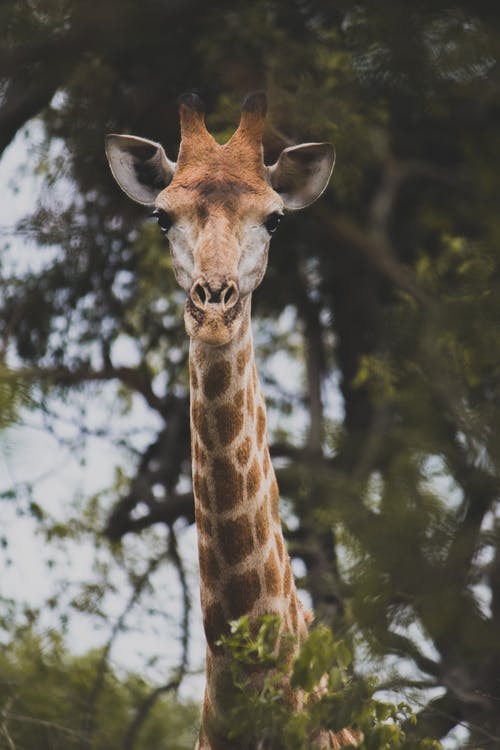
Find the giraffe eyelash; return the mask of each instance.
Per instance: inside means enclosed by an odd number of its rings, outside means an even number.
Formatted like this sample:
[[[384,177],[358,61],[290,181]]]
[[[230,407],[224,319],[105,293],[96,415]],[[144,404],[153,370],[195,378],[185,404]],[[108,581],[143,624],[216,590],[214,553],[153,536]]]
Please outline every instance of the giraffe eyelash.
[[[277,212],[273,212],[268,216],[264,222],[264,226],[270,235],[274,234],[277,230],[282,218],[281,214]]]
[[[173,221],[171,217],[167,212],[162,209],[155,208],[151,215],[156,218],[162,233],[166,234],[172,225]]]

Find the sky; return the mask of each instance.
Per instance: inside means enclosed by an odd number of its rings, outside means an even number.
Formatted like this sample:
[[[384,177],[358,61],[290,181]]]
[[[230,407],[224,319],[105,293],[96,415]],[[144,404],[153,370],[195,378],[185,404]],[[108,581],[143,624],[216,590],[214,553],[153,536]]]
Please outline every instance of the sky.
[[[36,499],[49,519],[65,523],[77,513],[79,501],[110,488],[116,479],[116,467],[130,461],[109,439],[90,436],[80,450],[75,449],[75,415],[79,415],[78,397],[71,403],[53,402],[51,406],[58,416],[52,423],[56,434],[49,433],[39,410],[23,411],[21,423],[0,436],[0,493],[12,487],[18,490],[18,503],[0,499],[1,531],[9,540],[8,548],[0,548],[1,594],[41,610],[40,626],[59,629],[58,610],[47,607],[47,601],[59,590],[63,609],[78,595],[85,583],[99,581],[104,566],[111,591],[104,599],[107,621],[76,612],[71,616],[67,632],[67,645],[72,652],[80,653],[105,644],[116,620],[127,606],[131,590],[123,570],[115,563],[105,543],[97,551],[91,539],[48,546],[31,514],[27,512],[30,499],[28,488],[34,486]],[[128,615],[124,632],[117,638],[111,653],[111,662],[118,671],[134,670],[156,683],[165,682],[178,663],[180,654],[181,590],[176,572],[171,567],[163,566],[152,576],[150,589]],[[16,223],[32,210],[44,187],[42,177],[32,175],[32,164],[42,137],[41,127],[34,121],[17,136],[0,161],[0,184],[4,189],[4,199],[0,204],[0,246],[9,242],[8,261],[12,269],[42,271],[44,263],[51,257],[51,249],[41,251],[14,230]],[[160,425],[137,396],[130,412],[123,415],[113,382],[97,390],[85,392],[85,424],[91,432],[111,425],[116,432],[137,431],[137,447],[144,447]],[[190,671],[180,691],[181,697],[199,700],[203,690],[204,643],[199,602],[195,528],[178,524],[176,530],[192,593]],[[276,352],[267,365],[273,376],[289,392],[299,389],[303,375],[298,364],[289,360],[283,352]],[[125,551],[139,570],[148,556],[148,546],[158,544],[161,528],[125,539]],[[338,421],[342,418],[342,404],[338,381],[328,383],[324,394],[327,416]],[[122,340],[113,354],[125,365],[134,359],[133,342]],[[304,413],[291,416],[287,427],[302,432],[306,425]],[[285,329],[294,327],[293,313],[286,309],[276,325]],[[278,427],[277,418],[271,411],[269,422],[271,432]],[[293,561],[295,575],[304,573],[299,561]],[[310,601],[306,592],[302,592],[303,603],[309,608]],[[422,641],[422,633],[414,632],[415,640]],[[293,526],[293,516],[286,519]]]
[[[46,606],[56,591],[60,592],[62,608],[72,599],[86,582],[99,580],[94,568],[108,566],[108,583],[117,590],[105,598],[105,607],[110,621],[104,624],[94,617],[76,613],[71,616],[67,633],[67,644],[72,651],[80,653],[105,643],[114,623],[126,606],[130,595],[130,586],[104,544],[97,553],[91,540],[47,545],[37,523],[28,511],[31,500],[30,488],[34,488],[34,497],[49,521],[65,523],[75,515],[75,502],[111,488],[116,478],[116,467],[130,461],[108,439],[90,436],[79,449],[77,440],[81,406],[77,397],[70,403],[52,402],[51,408],[58,418],[50,420],[53,432],[49,431],[41,413],[36,410],[24,410],[20,423],[0,436],[0,493],[13,487],[17,490],[17,502],[0,500],[2,530],[9,543],[7,549],[0,548],[0,568],[2,572],[2,594],[30,607],[41,609],[40,627],[58,628],[58,610]],[[28,270],[41,273],[55,250],[38,248],[15,226],[36,207],[37,200],[63,202],[64,186],[55,186],[49,194],[41,176],[33,175],[33,166],[42,149],[43,131],[35,119],[19,134],[0,160],[0,183],[4,190],[4,199],[0,204],[0,247],[9,244],[4,260],[6,272]],[[175,570],[164,566],[152,577],[152,588],[132,611],[126,621],[127,629],[116,641],[111,654],[112,662],[118,670],[136,670],[156,681],[162,681],[168,671],[177,665],[180,653],[179,632],[181,591]],[[84,423],[90,432],[109,427],[110,414],[115,433],[137,431],[135,440],[138,447],[144,447],[160,425],[137,396],[130,412],[123,416],[114,383],[108,383],[97,392],[85,392]],[[184,681],[181,696],[200,698],[203,685],[204,642],[198,593],[195,528],[178,524],[177,533],[192,592],[190,669],[193,673]],[[302,374],[298,365],[279,351],[269,361],[269,372],[289,391],[300,386]],[[146,549],[151,540],[157,543],[161,529],[124,541],[131,560],[146,559]],[[124,364],[134,364],[134,343],[123,339],[115,349],[112,356]],[[341,406],[337,383],[329,391],[327,409],[339,417]],[[285,311],[276,326],[286,328],[295,325],[291,311]],[[301,432],[305,425],[304,414],[296,414],[288,425]],[[294,564],[296,576],[303,574],[303,566],[297,559]],[[279,425],[271,412],[269,422],[271,431]],[[304,604],[310,606],[307,593],[303,591]],[[14,368],[17,363],[11,354],[9,362]]]
[[[86,581],[96,580],[96,557],[102,565],[110,566],[109,583],[116,587],[116,593],[106,597],[106,609],[110,619],[106,624],[84,614],[74,614],[70,620],[67,636],[68,647],[77,654],[104,644],[115,621],[126,605],[130,594],[130,586],[104,545],[98,556],[90,541],[48,547],[33,518],[27,511],[30,500],[29,487],[35,487],[35,498],[49,519],[64,521],[74,515],[74,498],[85,498],[109,488],[115,480],[115,467],[124,461],[124,456],[105,439],[89,437],[80,451],[61,443],[60,438],[73,443],[75,436],[75,412],[70,404],[55,403],[51,406],[57,413],[54,435],[49,432],[40,413],[24,409],[20,423],[0,436],[0,492],[16,487],[19,501],[0,500],[2,533],[9,541],[8,548],[0,549],[1,589],[3,597],[11,597],[24,605],[42,608],[40,627],[59,628],[57,613],[45,604],[56,591],[63,591],[62,600],[67,603]],[[179,662],[180,587],[174,572],[164,565],[152,578],[153,589],[127,618],[127,630],[117,640],[110,655],[117,670],[136,670],[161,682]],[[3,188],[4,200],[0,202],[0,247],[8,243],[8,269],[42,271],[51,251],[42,253],[25,237],[16,231],[16,223],[32,210],[43,187],[42,178],[32,174],[31,168],[43,132],[35,120],[10,145],[0,162],[0,184]],[[144,432],[136,439],[145,441],[157,426],[150,412],[136,399],[130,413],[124,417],[119,414],[114,384],[107,384],[96,399],[86,407],[86,427],[99,429],[114,412],[115,430],[137,429],[139,424]],[[182,550],[187,552],[186,565],[194,593],[192,618],[193,630],[190,667],[195,673],[203,667],[201,616],[197,594],[197,574],[195,529],[179,527],[177,531]],[[200,698],[203,680],[199,673],[185,680],[182,696]],[[126,342],[122,342],[116,356],[124,362],[134,354]],[[162,615],[148,615],[145,638],[142,608],[162,610]],[[141,556],[137,549],[142,541],[134,540],[128,544],[134,559]]]

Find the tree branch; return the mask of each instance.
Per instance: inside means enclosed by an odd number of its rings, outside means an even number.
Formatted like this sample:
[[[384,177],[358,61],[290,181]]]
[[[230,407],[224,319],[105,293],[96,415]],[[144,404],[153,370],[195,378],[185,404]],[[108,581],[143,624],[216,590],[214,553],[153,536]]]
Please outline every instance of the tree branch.
[[[188,584],[185,569],[178,548],[177,540],[172,524],[169,528],[169,556],[177,569],[183,594],[182,645],[181,659],[175,678],[153,690],[141,704],[127,730],[123,742],[123,750],[133,750],[140,730],[150,711],[158,699],[167,692],[177,691],[186,673],[188,664],[190,629],[189,621],[191,606]]]
[[[420,670],[439,679],[441,674],[441,666],[433,660],[425,656],[412,641],[404,636],[392,631],[387,631],[384,636],[384,643],[389,651],[400,656],[409,656]]]
[[[144,362],[136,367],[114,367],[110,365],[98,369],[93,369],[89,366],[84,366],[72,369],[63,365],[54,367],[40,368],[25,368],[18,371],[20,375],[28,379],[42,381],[46,380],[55,385],[62,386],[77,385],[84,382],[118,380],[128,387],[141,394],[149,406],[163,415],[167,414],[178,398],[168,396],[164,398],[156,396],[153,390],[149,370]]]
[[[318,203],[313,209],[315,215],[335,243],[339,243],[351,248],[364,257],[376,271],[392,282],[399,288],[409,294],[423,306],[429,309],[434,307],[434,302],[431,298],[420,286],[410,268],[399,262],[394,255],[389,244],[379,239],[374,239],[355,226],[348,217],[333,213],[328,207]]]
[[[115,623],[103,651],[97,667],[96,675],[87,700],[87,706],[82,731],[81,748],[92,748],[92,740],[95,729],[95,716],[97,700],[104,684],[104,680],[108,667],[108,658],[113,645],[123,626],[127,617],[140,598],[141,594],[151,575],[165,558],[165,553],[150,561],[144,573],[137,579],[130,597],[120,616]]]
[[[156,503],[147,514],[138,518],[130,518],[129,513],[137,503],[137,499],[134,500],[132,507],[128,507],[121,503],[117,504],[110,517],[104,531],[105,535],[113,542],[118,541],[127,533],[137,533],[157,523],[170,525],[180,518],[185,518],[190,524],[194,523],[194,495],[190,492],[182,494],[172,495],[164,501]]]
[[[415,725],[410,721],[405,723],[404,728],[409,738],[434,737],[438,738],[443,737],[458,724],[462,724],[462,715],[460,703],[454,696],[447,692],[442,696],[430,702],[422,711],[417,714],[417,724]]]
[[[7,89],[4,95],[4,104],[0,108],[0,156],[21,127],[49,104],[55,92],[66,84],[75,67],[86,54],[98,54],[112,61],[114,56],[126,50],[131,40],[150,38],[150,15],[142,4],[100,3],[96,0],[90,0],[84,4],[75,3],[70,28],[64,33],[48,33],[46,26],[34,32],[29,42],[12,49],[3,49],[0,55],[0,68],[3,79],[7,81]],[[156,27],[161,28],[163,23],[169,27],[177,16],[188,16],[193,6],[200,5],[199,0],[171,0],[163,3],[150,3],[150,11],[155,13]]]

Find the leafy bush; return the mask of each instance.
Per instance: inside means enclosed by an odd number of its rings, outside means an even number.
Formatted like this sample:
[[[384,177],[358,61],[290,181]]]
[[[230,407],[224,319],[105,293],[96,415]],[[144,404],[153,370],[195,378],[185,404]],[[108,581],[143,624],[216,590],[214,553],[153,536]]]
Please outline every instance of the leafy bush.
[[[74,747],[96,750],[110,750],[127,747],[125,741],[129,727],[151,693],[151,686],[137,675],[131,673],[121,676],[107,667],[99,691],[99,701],[93,701],[92,696],[102,661],[100,649],[76,656],[69,653],[58,636],[52,632],[42,637],[27,630],[17,641],[0,648],[0,748],[48,750],[69,750]],[[161,696],[145,715],[133,746],[146,750],[193,750],[198,726],[198,709],[194,704],[181,702],[171,693]]]
[[[371,750],[438,750],[441,743],[431,739],[411,740],[407,735],[406,728],[417,721],[411,708],[405,703],[393,704],[381,701],[373,697],[377,687],[375,677],[358,677],[352,670],[352,652],[344,641],[335,639],[330,629],[322,625],[313,629],[294,660],[290,681],[292,688],[304,692],[304,708],[299,712],[291,712],[287,704],[287,665],[286,653],[290,645],[287,638],[277,646],[280,621],[278,616],[263,616],[257,635],[252,635],[252,629],[246,616],[232,623],[230,635],[223,637],[219,644],[230,651],[232,658],[231,667],[234,690],[230,722],[230,739],[245,741],[245,747],[258,747],[261,742],[267,750],[310,750],[312,737],[322,728],[338,732],[346,727],[363,733],[362,749]],[[266,668],[266,675],[257,688],[253,677],[259,667]]]

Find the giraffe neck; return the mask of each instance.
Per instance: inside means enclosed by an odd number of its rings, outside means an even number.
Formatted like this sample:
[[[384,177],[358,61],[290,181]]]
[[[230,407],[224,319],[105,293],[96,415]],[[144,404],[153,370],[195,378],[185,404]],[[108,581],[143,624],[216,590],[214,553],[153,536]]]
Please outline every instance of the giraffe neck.
[[[282,633],[291,633],[298,643],[307,633],[307,619],[298,598],[284,541],[279,514],[279,491],[270,457],[266,434],[266,411],[255,364],[250,319],[250,303],[249,299],[240,331],[229,344],[216,348],[191,339],[189,361],[191,397],[191,429],[193,478],[200,572],[201,605],[207,645],[207,679],[200,737],[212,737],[205,746],[202,741],[198,748],[226,747],[217,741],[224,714],[224,690],[219,688],[226,672],[226,657],[217,643],[222,635],[228,633],[228,622],[247,614],[251,627],[266,613],[280,616]]]
[[[191,418],[193,478],[200,567],[202,608],[205,631],[209,648],[216,651],[216,642],[227,629],[227,622],[247,614],[251,621],[263,614],[277,613],[288,631],[299,632],[298,604],[288,556],[285,547],[279,515],[279,492],[269,453],[266,435],[266,411],[255,364],[250,319],[250,301],[239,334],[227,345],[215,348],[192,339],[190,350]]]

